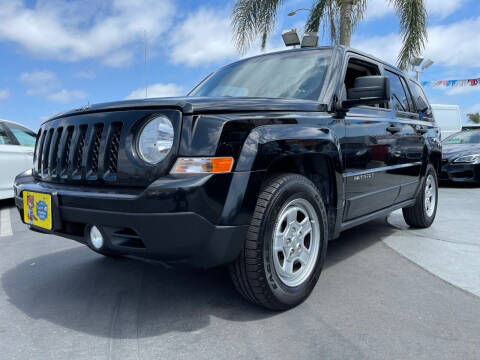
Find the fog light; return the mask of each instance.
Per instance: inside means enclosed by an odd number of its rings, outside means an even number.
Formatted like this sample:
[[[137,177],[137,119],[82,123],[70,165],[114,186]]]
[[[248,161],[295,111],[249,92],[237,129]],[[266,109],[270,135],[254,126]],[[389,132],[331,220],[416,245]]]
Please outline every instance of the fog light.
[[[90,241],[93,247],[97,250],[101,249],[103,247],[104,241],[103,237],[100,231],[96,226],[92,226],[90,230]]]

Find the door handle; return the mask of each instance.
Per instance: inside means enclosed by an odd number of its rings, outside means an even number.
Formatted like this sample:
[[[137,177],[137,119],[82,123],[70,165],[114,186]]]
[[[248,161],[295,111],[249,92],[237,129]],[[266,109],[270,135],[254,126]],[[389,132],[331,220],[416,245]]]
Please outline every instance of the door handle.
[[[392,134],[395,134],[401,131],[401,128],[396,126],[388,126],[386,130]]]

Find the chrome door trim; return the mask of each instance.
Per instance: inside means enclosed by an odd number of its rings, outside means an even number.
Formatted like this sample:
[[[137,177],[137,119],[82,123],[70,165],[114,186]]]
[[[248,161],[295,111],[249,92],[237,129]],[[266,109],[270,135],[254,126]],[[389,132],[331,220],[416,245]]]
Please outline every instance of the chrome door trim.
[[[415,166],[422,165],[422,162],[415,162],[413,163],[403,164],[388,166],[371,169],[365,170],[346,172],[342,174],[344,178],[352,177],[354,176],[365,175],[373,173],[388,171],[393,170],[410,167]]]

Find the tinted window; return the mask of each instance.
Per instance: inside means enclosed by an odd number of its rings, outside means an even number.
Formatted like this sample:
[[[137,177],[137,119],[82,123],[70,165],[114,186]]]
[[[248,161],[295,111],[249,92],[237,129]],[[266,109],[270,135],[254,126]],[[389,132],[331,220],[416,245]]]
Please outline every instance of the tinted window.
[[[399,76],[389,71],[386,71],[386,76],[390,78],[391,93],[392,93],[391,101],[391,105],[394,110],[398,111],[409,112],[409,105],[406,93],[403,86]]]
[[[409,107],[409,111],[413,113],[416,112],[415,105],[414,105],[412,97],[406,81],[405,78],[401,77],[400,78],[405,91]]]
[[[7,145],[12,144],[12,142],[10,138],[4,128],[3,127],[1,123],[0,125],[0,145],[7,144]]]
[[[190,93],[189,96],[223,97],[254,97],[277,98],[288,98],[318,100],[330,61],[331,50],[310,50],[267,55],[241,61],[227,66],[221,69],[208,78]]]
[[[30,130],[26,128],[16,124],[7,124],[8,127],[17,140],[18,142],[21,146],[25,146],[34,147],[35,145],[36,138],[36,134]]]
[[[443,144],[480,144],[480,134],[479,130],[474,132],[461,132],[450,136],[443,141]]]
[[[416,108],[416,110],[421,118],[426,118],[430,121],[432,118],[432,114],[429,103],[425,94],[421,86],[414,82],[410,80],[409,82]]]

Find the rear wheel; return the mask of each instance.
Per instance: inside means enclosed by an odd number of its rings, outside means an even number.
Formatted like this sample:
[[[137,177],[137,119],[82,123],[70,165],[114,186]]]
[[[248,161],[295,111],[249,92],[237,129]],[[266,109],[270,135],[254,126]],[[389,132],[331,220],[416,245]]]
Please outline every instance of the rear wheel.
[[[428,165],[425,177],[421,188],[417,196],[415,205],[414,206],[402,209],[404,218],[407,224],[413,227],[420,228],[426,228],[430,227],[434,220],[436,215],[438,199],[438,184],[437,173],[432,165]]]
[[[305,300],[313,289],[317,281],[323,266],[327,247],[328,233],[326,210],[320,194],[313,183],[303,176],[292,174],[281,174],[268,181],[259,197],[245,243],[244,249],[239,257],[230,267],[231,277],[238,291],[249,301],[274,310],[281,310],[293,307]]]

